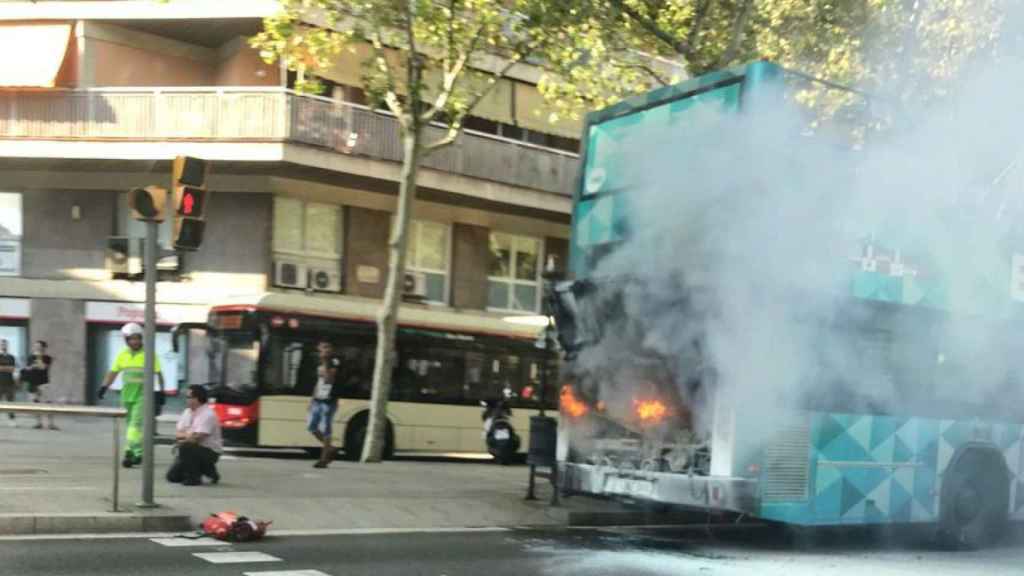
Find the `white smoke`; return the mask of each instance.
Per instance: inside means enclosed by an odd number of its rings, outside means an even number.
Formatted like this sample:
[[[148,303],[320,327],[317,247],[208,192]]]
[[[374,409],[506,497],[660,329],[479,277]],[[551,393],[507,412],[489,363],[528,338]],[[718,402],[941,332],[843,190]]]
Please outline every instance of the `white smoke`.
[[[1023,342],[1007,321],[1013,309],[1011,261],[1024,217],[1024,136],[1021,130],[1024,64],[1008,55],[969,75],[961,92],[926,110],[871,105],[888,115],[887,130],[868,133],[862,146],[851,147],[842,130],[819,130],[811,137],[806,108],[769,97],[736,116],[711,103],[692,109],[685,129],[674,128],[632,144],[625,162],[640,183],[627,192],[629,234],[590,274],[600,285],[592,299],[596,308],[618,306],[600,341],[581,352],[575,367],[582,386],[598,387],[612,414],[627,411],[638,354],[661,358],[683,401],[692,407],[698,427],[707,426],[709,410],[690,384],[700,363],[693,341],[700,340],[707,383],[769,414],[775,409],[794,409],[820,400],[843,404],[851,412],[869,409],[913,414],[941,412],[940,402],[1000,406],[1021,363],[1012,342]],[[954,311],[947,321],[898,313],[886,315],[886,343],[874,345],[864,332],[882,329],[851,303],[851,286],[865,243],[873,246],[874,265],[884,266],[894,282],[942,278],[944,306]]]

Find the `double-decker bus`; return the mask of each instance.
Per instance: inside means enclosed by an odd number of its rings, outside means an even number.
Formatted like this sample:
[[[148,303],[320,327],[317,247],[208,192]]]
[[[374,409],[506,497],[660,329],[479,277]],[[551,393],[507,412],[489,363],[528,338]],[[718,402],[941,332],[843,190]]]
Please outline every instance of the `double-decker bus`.
[[[556,318],[570,382],[562,388],[558,459],[566,491],[710,509],[802,526],[931,523],[953,542],[975,545],[1000,535],[1008,520],[1024,518],[1022,415],[1011,399],[1020,388],[1020,340],[1011,326],[1022,319],[1012,296],[1024,275],[1024,246],[1006,237],[990,255],[968,240],[912,247],[888,244],[867,221],[848,250],[793,250],[822,255],[826,261],[811,264],[762,253],[776,268],[744,260],[764,275],[808,275],[806,294],[776,294],[770,277],[733,273],[702,281],[709,271],[729,269],[729,234],[759,234],[767,247],[789,226],[811,226],[847,215],[814,213],[814,222],[785,219],[803,208],[795,201],[777,210],[753,189],[732,188],[711,200],[696,187],[736,181],[717,163],[684,162],[698,148],[705,159],[719,154],[735,159],[733,170],[777,170],[763,180],[777,187],[808,172],[767,165],[756,146],[736,152],[722,142],[743,146],[744,137],[714,138],[715,130],[782,129],[799,125],[772,121],[759,126],[744,115],[773,114],[798,90],[829,92],[849,109],[871,110],[865,96],[760,61],[666,87],[587,115],[584,136],[584,162],[574,200],[570,261],[574,278],[555,287]],[[639,210],[658,210],[663,223],[677,213],[707,213],[709,225],[682,219],[658,241],[687,237],[694,245],[648,246],[661,258],[692,258],[693,271],[635,252],[628,262],[609,265],[652,216]],[[970,288],[996,304],[967,312],[949,304],[956,286],[961,303]],[[957,244],[965,274],[979,271],[978,259],[992,272],[990,278],[946,278]],[[715,263],[698,260],[702,241],[726,244]],[[847,178],[821,179],[837,198],[854,193]],[[745,230],[724,228],[731,217],[754,212],[763,218],[744,221]],[[842,282],[813,281],[818,269],[843,272]],[[656,205],[635,199],[643,188],[663,190]],[[809,134],[776,134],[775,145],[782,149]],[[639,317],[646,300],[663,304],[653,319]],[[601,358],[622,349],[636,350],[608,366]],[[773,150],[793,166],[813,160]],[[753,295],[743,308],[732,294]],[[714,342],[706,337],[714,321],[719,323]],[[724,388],[718,375],[728,372],[732,387]],[[751,286],[714,284],[724,278]],[[835,114],[832,133],[844,131]],[[779,313],[782,300],[798,303]],[[653,161],[637,162],[644,149]],[[944,257],[927,260],[932,249]],[[763,133],[748,141],[766,141]]]
[[[206,368],[214,407],[228,443],[242,446],[315,449],[317,442],[306,430],[307,407],[316,379],[318,341],[330,341],[342,363],[343,393],[334,424],[334,441],[351,459],[359,456],[367,425],[377,331],[375,319],[380,302],[354,297],[328,298],[287,294],[267,294],[255,298],[212,306],[207,325],[180,325],[177,334],[189,333],[189,366]],[[388,407],[387,456],[397,451],[437,453],[486,453],[481,420],[481,402],[507,397],[516,431],[528,446],[529,416],[556,405],[554,392],[544,396],[545,370],[553,369],[549,354],[535,347],[538,328],[509,322],[492,314],[441,310],[422,305],[402,305],[400,309],[396,364]],[[192,376],[193,383],[205,378]]]

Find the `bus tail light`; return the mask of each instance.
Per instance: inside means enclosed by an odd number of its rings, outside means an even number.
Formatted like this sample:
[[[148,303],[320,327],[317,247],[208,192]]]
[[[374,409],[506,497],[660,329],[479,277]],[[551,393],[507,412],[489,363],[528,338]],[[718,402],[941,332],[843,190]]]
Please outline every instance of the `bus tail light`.
[[[240,405],[213,403],[211,404],[223,429],[239,429],[244,428],[256,422],[258,418],[258,403],[256,402],[246,405]]]

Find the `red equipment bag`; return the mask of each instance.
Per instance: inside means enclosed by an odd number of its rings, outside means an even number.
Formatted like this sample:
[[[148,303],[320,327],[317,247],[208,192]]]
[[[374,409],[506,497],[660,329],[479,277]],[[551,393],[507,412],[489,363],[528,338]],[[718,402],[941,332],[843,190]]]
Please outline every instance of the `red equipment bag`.
[[[243,542],[257,540],[263,538],[271,522],[255,521],[243,516],[239,516],[231,511],[213,514],[204,521],[201,527],[203,533],[216,539],[234,542]]]

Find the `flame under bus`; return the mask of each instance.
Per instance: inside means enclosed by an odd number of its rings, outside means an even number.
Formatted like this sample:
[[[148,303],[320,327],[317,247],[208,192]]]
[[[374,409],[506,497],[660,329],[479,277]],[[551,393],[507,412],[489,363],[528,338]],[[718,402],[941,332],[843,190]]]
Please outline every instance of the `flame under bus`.
[[[226,441],[238,445],[269,447],[315,448],[318,444],[306,430],[307,407],[316,379],[316,343],[324,338],[332,342],[342,362],[343,394],[334,424],[334,444],[344,447],[350,433],[367,420],[376,338],[377,301],[357,298],[321,298],[270,293],[257,299],[214,306],[209,314],[207,355],[213,406],[220,419]],[[432,309],[424,306],[402,306],[399,317],[398,357],[388,409],[390,450],[444,453],[487,453],[481,434],[480,402],[511,393],[514,425],[528,446],[529,417],[537,412],[543,400],[549,409],[555,407],[555,391],[542,400],[542,373],[547,359],[534,345],[537,329],[508,323],[494,316]]]

